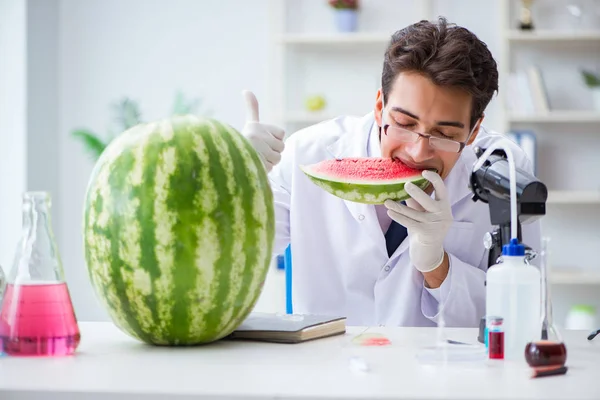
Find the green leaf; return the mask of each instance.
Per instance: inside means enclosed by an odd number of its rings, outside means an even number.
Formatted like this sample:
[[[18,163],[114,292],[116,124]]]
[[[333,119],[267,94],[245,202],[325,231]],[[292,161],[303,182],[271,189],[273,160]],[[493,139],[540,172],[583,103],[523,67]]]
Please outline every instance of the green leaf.
[[[78,129],[72,132],[72,136],[80,140],[88,153],[94,160],[97,160],[105,149],[108,144],[103,141],[99,136],[88,130],[82,129]]]
[[[125,98],[118,102],[113,105],[113,110],[116,114],[115,118],[124,131],[142,122],[140,108],[136,102],[128,98]]]
[[[114,121],[117,125],[110,128],[104,140],[94,133],[85,129],[78,129],[72,132],[72,136],[81,141],[86,150],[94,160],[98,159],[108,145],[118,136],[128,129],[143,122],[140,110],[138,103],[127,97],[125,97],[111,105]],[[186,99],[184,95],[179,91],[176,95],[173,108],[173,115],[190,114],[197,114],[201,104],[201,99]],[[213,112],[209,110],[204,110],[202,114],[208,116]]]
[[[172,114],[174,115],[195,114],[200,106],[200,99],[192,99],[187,101],[182,93],[178,91],[175,98]]]
[[[589,71],[583,70],[581,71],[585,84],[589,87],[600,87],[600,75],[595,74]]]

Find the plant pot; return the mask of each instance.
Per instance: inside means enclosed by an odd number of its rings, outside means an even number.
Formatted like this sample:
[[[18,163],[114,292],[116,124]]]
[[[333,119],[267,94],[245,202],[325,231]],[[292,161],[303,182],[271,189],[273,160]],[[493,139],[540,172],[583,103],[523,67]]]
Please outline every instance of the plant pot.
[[[596,87],[592,89],[592,103],[595,111],[600,111],[600,87]]]
[[[335,19],[338,32],[355,32],[357,28],[357,20],[358,14],[357,10],[347,9],[340,9],[335,11]]]

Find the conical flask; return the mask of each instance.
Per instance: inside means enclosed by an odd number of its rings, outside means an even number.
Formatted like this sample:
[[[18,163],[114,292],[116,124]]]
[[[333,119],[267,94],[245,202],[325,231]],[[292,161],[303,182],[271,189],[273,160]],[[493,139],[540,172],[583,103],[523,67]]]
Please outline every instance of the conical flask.
[[[540,264],[542,304],[541,305],[541,331],[525,346],[525,359],[530,366],[534,367],[556,365],[564,365],[567,357],[567,349],[559,330],[554,323],[552,306],[551,291],[551,286],[548,278],[549,268],[549,237],[542,237],[541,260]]]
[[[55,241],[51,225],[51,200],[48,192],[26,192],[23,197],[23,222],[22,233],[15,256],[13,266],[8,276],[7,283],[0,310],[0,349],[10,356],[59,356],[73,354],[80,343],[80,333],[69,292],[64,277],[61,259]]]

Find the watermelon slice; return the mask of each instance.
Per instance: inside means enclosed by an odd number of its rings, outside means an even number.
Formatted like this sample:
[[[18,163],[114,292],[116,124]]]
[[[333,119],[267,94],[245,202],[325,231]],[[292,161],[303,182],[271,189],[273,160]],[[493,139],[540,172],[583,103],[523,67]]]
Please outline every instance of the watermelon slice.
[[[301,170],[310,178],[312,182],[326,191],[342,199],[365,204],[382,204],[385,200],[390,199],[397,201],[401,201],[410,197],[404,189],[405,183],[411,181],[423,190],[429,185],[429,181],[422,177],[422,170],[409,167],[400,161],[392,158],[359,157],[355,158],[332,159],[309,165],[300,165]]]

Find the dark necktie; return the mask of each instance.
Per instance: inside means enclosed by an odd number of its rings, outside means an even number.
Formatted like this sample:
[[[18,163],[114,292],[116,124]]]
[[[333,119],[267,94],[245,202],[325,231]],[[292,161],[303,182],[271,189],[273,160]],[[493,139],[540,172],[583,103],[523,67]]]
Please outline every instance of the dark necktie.
[[[392,221],[385,235],[387,252],[389,257],[392,255],[402,242],[407,236],[407,228],[393,220]],[[404,202],[401,203],[404,204]]]

